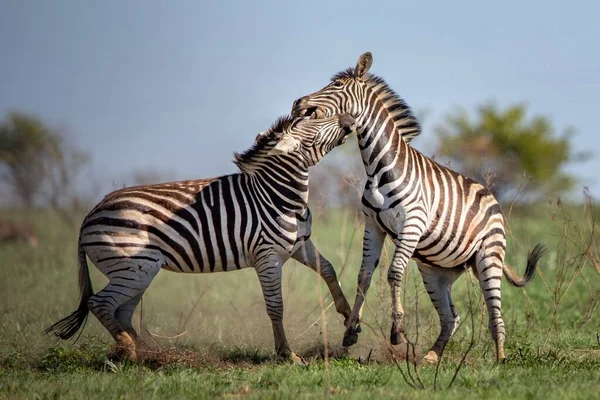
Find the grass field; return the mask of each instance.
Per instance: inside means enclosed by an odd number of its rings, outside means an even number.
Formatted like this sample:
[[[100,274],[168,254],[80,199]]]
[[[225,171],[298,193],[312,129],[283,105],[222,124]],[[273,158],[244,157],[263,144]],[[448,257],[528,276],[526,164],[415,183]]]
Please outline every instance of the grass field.
[[[291,346],[308,361],[308,366],[296,366],[277,360],[273,353],[272,332],[254,270],[208,275],[189,275],[160,272],[136,311],[136,321],[148,346],[147,361],[141,365],[109,361],[112,339],[91,315],[79,341],[74,346],[40,334],[45,327],[75,309],[77,303],[76,230],[48,211],[25,212],[12,210],[0,211],[1,218],[34,223],[40,236],[37,249],[25,243],[0,244],[0,398],[107,398],[320,397],[444,398],[450,397],[523,398],[600,398],[600,319],[597,305],[600,300],[600,255],[596,233],[598,214],[589,203],[585,206],[543,205],[527,212],[508,209],[510,234],[506,261],[522,274],[528,251],[539,241],[545,242],[550,250],[541,261],[537,278],[525,290],[503,285],[503,310],[507,331],[507,362],[496,365],[494,346],[487,328],[487,317],[479,289],[467,273],[454,285],[453,296],[463,323],[451,341],[440,366],[413,364],[412,352],[418,356],[432,344],[438,332],[437,315],[428,298],[414,264],[406,270],[404,302],[410,339],[416,344],[406,361],[402,349],[394,349],[394,358],[386,341],[390,326],[389,291],[386,279],[389,246],[369,292],[360,342],[346,353],[340,346],[344,327],[317,275],[293,261],[287,262],[284,277],[285,327]],[[322,252],[335,266],[347,297],[352,303],[361,254],[362,220],[351,212],[321,212],[314,208],[314,240]],[[102,287],[106,280],[91,267],[95,291]]]

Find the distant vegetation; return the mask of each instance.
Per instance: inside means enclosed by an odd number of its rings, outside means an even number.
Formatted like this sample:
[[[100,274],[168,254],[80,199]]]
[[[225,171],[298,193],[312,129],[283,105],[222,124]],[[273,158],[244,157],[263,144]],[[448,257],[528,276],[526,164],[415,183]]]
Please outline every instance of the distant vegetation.
[[[50,207],[58,210],[66,203],[71,202],[75,197],[76,190],[75,185],[77,177],[88,163],[89,154],[71,145],[61,129],[51,127],[36,116],[16,112],[8,114],[0,124],[0,183],[10,191],[10,197],[14,204],[27,208],[35,206]]]
[[[564,170],[569,164],[582,161],[589,157],[589,153],[579,154],[574,152],[572,142],[573,130],[569,129],[559,135],[548,118],[540,115],[527,119],[527,108],[523,105],[513,105],[501,110],[494,105],[485,105],[478,108],[475,119],[462,109],[447,116],[437,128],[438,142],[437,155],[449,162],[450,167],[488,186],[500,201],[521,200],[535,201],[544,200],[548,197],[568,193],[576,186],[577,178]]]
[[[527,108],[523,105],[515,105],[502,109],[488,103],[478,108],[475,116],[470,115],[463,109],[447,116],[435,129],[438,139],[438,146],[433,156],[438,161],[488,186],[501,202],[533,203],[569,193],[577,188],[578,178],[565,170],[570,164],[584,161],[591,157],[592,153],[577,153],[573,151],[573,128],[559,134],[546,116],[527,117]],[[55,128],[33,115],[13,111],[0,122],[0,186],[8,189],[11,197],[0,200],[24,207],[48,206],[61,211],[66,204],[81,203],[81,199],[97,197],[101,192],[86,197],[76,186],[77,178],[89,166],[90,153],[77,147],[69,141],[63,129]],[[354,138],[311,171],[311,201],[337,207],[360,208],[360,195],[364,181],[364,171]],[[172,171],[162,171],[153,166],[147,168],[126,171],[124,175],[128,184],[147,184],[177,179]],[[419,147],[417,138],[413,145]],[[121,187],[119,182],[113,189]]]

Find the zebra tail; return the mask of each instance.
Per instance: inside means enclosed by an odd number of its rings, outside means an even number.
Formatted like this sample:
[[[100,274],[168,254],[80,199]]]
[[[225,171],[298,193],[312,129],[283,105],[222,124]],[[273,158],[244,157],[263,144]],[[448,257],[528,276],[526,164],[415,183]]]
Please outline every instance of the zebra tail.
[[[538,261],[541,259],[547,250],[547,249],[542,243],[538,243],[530,253],[529,252],[526,269],[523,277],[519,278],[513,270],[506,263],[503,267],[503,272],[505,276],[512,285],[518,287],[523,287],[530,283],[533,280]]]
[[[64,340],[70,339],[80,330],[85,323],[89,312],[87,303],[89,299],[93,294],[92,284],[90,278],[86,255],[80,243],[78,249],[79,284],[80,298],[78,309],[66,317],[58,321],[44,331],[45,335],[51,333]]]

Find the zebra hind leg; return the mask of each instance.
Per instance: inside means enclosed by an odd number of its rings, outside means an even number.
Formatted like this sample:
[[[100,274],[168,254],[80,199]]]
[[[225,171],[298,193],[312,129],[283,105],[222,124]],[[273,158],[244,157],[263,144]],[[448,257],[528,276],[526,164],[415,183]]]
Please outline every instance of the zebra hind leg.
[[[476,254],[476,275],[479,279],[480,285],[488,311],[489,317],[489,327],[493,340],[495,341],[498,361],[503,361],[505,357],[504,353],[505,327],[501,312],[501,292],[500,288],[503,271],[504,248],[499,241],[495,241],[489,246],[482,245],[482,249]]]
[[[462,267],[446,268],[429,266],[425,264],[419,263],[418,266],[420,272],[428,294],[438,314],[440,323],[440,332],[434,344],[424,358],[424,361],[435,363],[439,361],[448,342],[460,324],[460,318],[456,312],[451,295],[451,287],[456,280],[466,270]]]
[[[120,283],[111,281],[105,288],[93,296],[88,301],[88,308],[108,331],[113,337],[116,342],[117,356],[129,358],[132,362],[136,360],[135,342],[131,336],[120,323],[116,317],[117,309],[137,295],[139,292],[122,287]]]
[[[143,291],[137,295],[123,304],[117,308],[115,316],[117,320],[121,326],[130,336],[138,345],[139,342],[139,336],[133,327],[132,320],[135,309],[139,303],[142,298],[144,292]]]
[[[139,265],[135,264],[131,265],[127,268],[123,264],[127,265],[127,261],[112,266],[107,269],[100,264],[99,268],[109,279],[108,285],[88,300],[88,308],[109,332],[116,342],[116,352],[119,357],[135,361],[137,357],[135,340],[137,336],[131,324],[131,317],[136,306],[155,275],[160,270],[160,266]]]

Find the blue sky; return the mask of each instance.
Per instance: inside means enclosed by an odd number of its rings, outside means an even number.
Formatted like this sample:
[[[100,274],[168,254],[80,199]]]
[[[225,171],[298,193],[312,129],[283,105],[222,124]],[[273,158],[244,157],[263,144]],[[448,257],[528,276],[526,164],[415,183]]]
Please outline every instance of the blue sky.
[[[575,149],[596,151],[594,160],[570,167],[597,198],[600,193],[600,156],[596,113],[600,112],[600,54],[598,50],[600,2],[519,1],[489,2],[315,1],[291,2],[277,1],[250,2],[202,1],[64,1],[4,0],[0,2],[0,116],[11,110],[35,113],[54,125],[66,125],[75,143],[92,153],[93,165],[86,178],[103,184],[103,192],[123,183],[132,170],[148,168],[168,171],[174,178],[191,179],[235,172],[231,153],[248,149],[257,133],[266,129],[278,116],[289,112],[293,100],[322,87],[335,72],[354,65],[358,56],[368,50],[374,54],[373,72],[382,76],[418,113],[425,113],[423,135],[412,143],[417,148],[430,155],[436,142],[433,127],[448,112],[459,106],[473,111],[479,103],[494,100],[500,105],[528,102],[531,113],[549,116],[559,130],[572,125],[578,132],[574,139]]]

